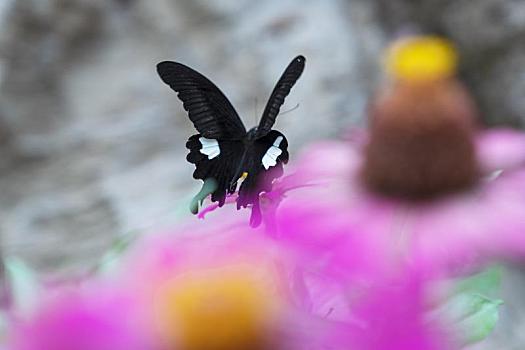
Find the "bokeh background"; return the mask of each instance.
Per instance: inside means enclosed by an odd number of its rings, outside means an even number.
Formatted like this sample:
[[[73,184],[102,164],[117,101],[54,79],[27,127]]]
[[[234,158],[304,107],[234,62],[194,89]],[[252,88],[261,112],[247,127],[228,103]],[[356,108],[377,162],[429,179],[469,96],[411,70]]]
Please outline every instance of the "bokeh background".
[[[350,125],[364,125],[367,99],[381,80],[380,53],[386,43],[401,34],[417,31],[446,35],[456,43],[461,55],[461,76],[474,93],[485,124],[525,127],[525,0],[339,0],[311,1],[275,0],[257,1],[241,0],[0,0],[0,234],[2,255],[20,257],[40,273],[55,277],[80,276],[91,269],[115,241],[127,235],[166,228],[189,214],[186,204],[201,184],[191,178],[193,167],[185,161],[185,139],[195,132],[175,94],[156,76],[155,63],[171,59],[191,65],[214,81],[230,99],[249,128],[259,119],[270,91],[288,62],[298,53],[307,56],[307,69],[287,100],[283,110],[296,109],[279,117],[276,127],[289,138],[292,159],[305,145],[317,139],[340,136]],[[488,344],[476,346],[480,349],[525,349],[525,280],[520,272],[511,269],[505,273],[503,318]]]

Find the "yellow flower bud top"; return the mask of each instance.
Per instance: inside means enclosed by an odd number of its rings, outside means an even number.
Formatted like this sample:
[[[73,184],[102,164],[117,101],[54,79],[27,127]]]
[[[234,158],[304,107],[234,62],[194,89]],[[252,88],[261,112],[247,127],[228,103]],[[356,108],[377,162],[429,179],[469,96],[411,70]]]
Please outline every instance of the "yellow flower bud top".
[[[268,326],[274,322],[277,309],[277,302],[271,296],[272,287],[267,277],[256,271],[238,267],[188,273],[170,282],[161,294],[158,313],[163,331],[177,348],[183,350],[240,350],[250,349],[259,350],[267,348],[267,336]]]
[[[434,36],[415,36],[402,39],[396,42],[387,50],[385,63],[387,72],[396,79],[412,82],[421,82],[435,80],[452,76],[455,72],[458,60],[456,51],[451,43],[444,39]]]

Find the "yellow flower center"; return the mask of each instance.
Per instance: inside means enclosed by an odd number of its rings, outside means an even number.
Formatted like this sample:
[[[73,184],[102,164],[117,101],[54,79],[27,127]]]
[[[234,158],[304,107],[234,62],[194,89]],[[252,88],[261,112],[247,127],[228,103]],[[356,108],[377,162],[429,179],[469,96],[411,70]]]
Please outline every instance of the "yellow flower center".
[[[429,81],[448,77],[454,74],[457,64],[457,54],[451,43],[444,39],[433,36],[415,36],[402,39],[396,42],[387,50],[386,57],[386,68],[387,72],[397,79],[413,82]]]
[[[239,350],[252,349],[256,350],[268,348],[267,338],[269,325],[275,321],[276,303],[268,291],[272,289],[266,276],[262,276],[258,272],[243,268],[236,267],[188,273],[170,282],[160,294],[159,312],[161,327],[171,343],[175,344],[177,349],[188,350]]]

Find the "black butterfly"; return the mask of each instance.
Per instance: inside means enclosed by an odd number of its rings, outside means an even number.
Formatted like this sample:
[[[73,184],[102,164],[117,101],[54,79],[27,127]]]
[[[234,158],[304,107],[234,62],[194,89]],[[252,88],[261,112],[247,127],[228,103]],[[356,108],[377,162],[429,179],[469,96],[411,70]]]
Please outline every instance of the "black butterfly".
[[[287,163],[289,155],[287,149],[288,143],[284,135],[272,128],[286,97],[304,70],[305,60],[304,56],[297,56],[290,63],[277,83],[268,101],[259,124],[247,132],[235,109],[218,87],[200,73],[180,63],[168,61],[157,64],[157,71],[162,80],[176,92],[195,127],[199,133],[190,137],[186,145],[190,152],[186,159],[197,167],[192,177],[204,180],[211,178],[216,181],[217,186],[211,197],[212,201],[217,201],[219,206],[223,206],[227,192],[231,194],[236,191],[238,179],[245,178],[238,191],[237,208],[246,207],[251,203],[257,212],[259,211],[259,193],[271,190],[272,181],[283,174],[283,163]]]

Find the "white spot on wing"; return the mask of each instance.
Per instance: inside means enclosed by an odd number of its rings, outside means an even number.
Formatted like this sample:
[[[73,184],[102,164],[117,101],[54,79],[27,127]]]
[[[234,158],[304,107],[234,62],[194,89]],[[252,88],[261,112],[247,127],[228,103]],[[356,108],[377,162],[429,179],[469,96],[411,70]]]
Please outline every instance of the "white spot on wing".
[[[275,140],[273,144],[267,151],[263,157],[262,159],[262,163],[265,169],[267,170],[271,167],[276,165],[277,163],[277,158],[282,154],[282,150],[279,147],[283,139],[283,136],[278,136]]]
[[[202,146],[203,147],[199,150],[202,154],[207,155],[210,160],[220,155],[220,148],[217,140],[213,139],[208,139],[200,136],[199,140]]]

